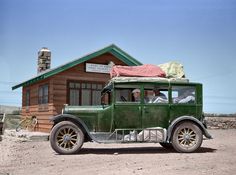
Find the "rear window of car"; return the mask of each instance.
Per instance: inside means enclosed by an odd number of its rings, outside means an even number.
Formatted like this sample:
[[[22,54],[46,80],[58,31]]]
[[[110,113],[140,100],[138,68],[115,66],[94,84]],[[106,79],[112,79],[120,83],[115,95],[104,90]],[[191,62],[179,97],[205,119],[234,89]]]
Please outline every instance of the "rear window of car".
[[[172,103],[177,104],[195,104],[196,100],[195,101],[196,93],[196,88],[193,86],[172,86]]]

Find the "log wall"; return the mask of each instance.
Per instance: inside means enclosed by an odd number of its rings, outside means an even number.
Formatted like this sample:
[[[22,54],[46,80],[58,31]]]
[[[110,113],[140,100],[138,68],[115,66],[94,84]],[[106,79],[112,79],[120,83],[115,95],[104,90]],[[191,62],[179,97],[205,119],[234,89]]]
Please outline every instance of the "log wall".
[[[75,81],[94,82],[103,83],[104,85],[108,82],[110,78],[110,74],[97,73],[93,73],[85,72],[85,62],[80,64],[62,72],[55,75],[44,80],[38,82],[32,85],[23,87],[22,104],[22,117],[31,116],[36,116],[38,120],[38,124],[36,130],[38,131],[49,132],[52,126],[52,123],[50,123],[49,118],[58,114],[60,114],[64,105],[68,103],[68,81]],[[92,59],[88,61],[88,63],[107,64],[111,61],[115,63],[115,65],[127,65],[121,61],[111,54],[107,53],[100,56]],[[48,104],[38,105],[38,92],[39,86],[43,85],[48,83],[49,87],[49,99]],[[30,106],[26,106],[26,91],[30,88]]]

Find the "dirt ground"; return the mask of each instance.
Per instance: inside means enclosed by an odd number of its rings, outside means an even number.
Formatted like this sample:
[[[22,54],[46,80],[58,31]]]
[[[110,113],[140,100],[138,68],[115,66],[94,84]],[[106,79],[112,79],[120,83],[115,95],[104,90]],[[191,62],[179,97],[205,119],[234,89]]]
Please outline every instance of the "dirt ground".
[[[24,142],[12,137],[4,137],[0,144],[0,175],[6,174],[15,175],[27,175],[31,174],[38,175],[47,174],[51,175],[68,174],[97,174],[111,175],[130,174],[154,174],[177,175],[175,174],[188,175],[190,174],[195,175],[205,174],[210,175],[223,175],[236,174],[236,130],[210,130],[209,132],[213,135],[214,139],[204,141],[200,150],[196,153],[184,154],[166,150],[158,144],[107,144],[85,143],[79,155],[57,155],[51,148],[48,141],[36,142]]]

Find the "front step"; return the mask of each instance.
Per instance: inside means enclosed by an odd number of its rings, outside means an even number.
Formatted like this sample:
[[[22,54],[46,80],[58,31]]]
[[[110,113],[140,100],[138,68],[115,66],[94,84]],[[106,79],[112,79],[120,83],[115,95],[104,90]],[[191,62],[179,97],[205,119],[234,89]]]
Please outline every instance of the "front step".
[[[163,142],[165,141],[167,137],[167,133],[166,129],[158,127],[152,127],[154,128],[136,129],[131,128],[123,129],[115,129],[115,131],[113,133],[105,132],[89,133],[95,138],[93,140],[100,143],[128,143],[143,142],[147,142],[156,143]]]

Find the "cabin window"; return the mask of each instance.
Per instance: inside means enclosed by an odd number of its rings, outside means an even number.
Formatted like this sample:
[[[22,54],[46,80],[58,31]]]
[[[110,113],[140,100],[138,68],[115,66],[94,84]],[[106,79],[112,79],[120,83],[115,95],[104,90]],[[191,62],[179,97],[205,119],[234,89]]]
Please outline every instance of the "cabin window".
[[[41,104],[47,104],[48,102],[48,84],[44,84],[46,85],[39,86],[39,90],[38,95],[39,93],[38,103]]]
[[[25,105],[26,107],[30,106],[30,89],[28,89],[27,88],[26,93]]]
[[[100,105],[101,103],[101,91],[103,87],[103,84],[101,83],[80,82],[69,82],[68,88],[69,105],[79,106],[92,105]]]

